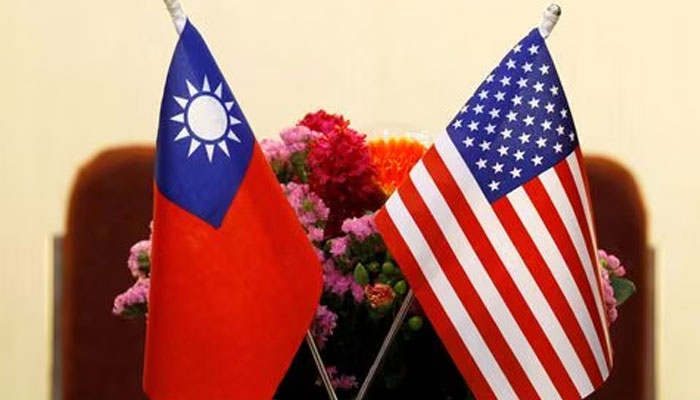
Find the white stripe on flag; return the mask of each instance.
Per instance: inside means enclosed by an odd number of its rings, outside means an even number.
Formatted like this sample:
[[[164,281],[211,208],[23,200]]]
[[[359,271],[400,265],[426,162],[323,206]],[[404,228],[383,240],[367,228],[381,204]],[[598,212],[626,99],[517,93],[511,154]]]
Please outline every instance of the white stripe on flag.
[[[590,393],[593,389],[592,384],[562,327],[537,284],[516,249],[472,174],[447,134],[443,134],[435,141],[435,148],[469,204],[491,243],[493,243],[499,257],[510,274],[542,328],[580,393]]]
[[[591,262],[591,256],[581,229],[588,229],[588,226],[584,227],[579,226],[574,210],[554,169],[552,168],[540,175],[540,180],[553,203],[576,249],[579,258],[583,266],[597,305],[597,309],[600,315],[602,302],[598,285],[596,281],[598,274],[596,269],[598,265],[593,266]],[[605,338],[601,338],[595,343],[599,345],[594,348],[597,361],[599,365],[603,379],[607,378],[608,367],[605,364],[605,354],[600,346],[601,340],[605,342]],[[603,329],[607,326],[604,322]]]
[[[593,244],[594,252],[598,250],[597,238],[595,233],[591,206],[585,184],[582,174],[584,173],[581,165],[579,163],[575,152],[568,156],[566,160],[573,177],[584,211],[588,224],[590,234]],[[606,342],[609,350],[609,362],[612,366],[612,352],[609,334],[607,328],[607,319],[602,309],[603,305],[599,302],[599,310],[601,321],[605,335]],[[596,275],[600,281],[602,279],[599,268],[596,272]],[[597,252],[596,254],[595,260],[598,261]]]
[[[603,377],[607,376],[607,366],[605,362],[605,355],[600,345],[600,341],[581,293],[573,278],[571,272],[553,239],[548,232],[547,228],[529,197],[521,187],[507,195],[516,213],[538,249],[572,309],[578,323],[581,327],[594,355],[599,369]]]
[[[601,298],[595,276],[597,276],[596,271],[592,265],[590,255],[584,238],[581,229],[580,229],[573,209],[553,168],[551,168],[540,175],[540,180],[553,203],[572,241],[577,252],[578,257],[584,267],[587,279],[594,295],[595,300],[598,305],[603,304]]]
[[[460,264],[501,332],[513,353],[539,395],[546,399],[556,399],[560,396],[536,354],[524,335],[471,245],[442,195],[429,174],[423,162],[419,161],[409,174],[418,192],[432,214]]]
[[[385,204],[386,211],[404,240],[409,250],[416,260],[432,291],[439,301],[444,310],[463,342],[469,345],[465,346],[498,399],[516,399],[517,397],[506,377],[459,299],[457,294],[442,270],[424,237],[401,199],[399,193],[395,193]]]
[[[582,169],[578,162],[575,152],[567,156],[566,160],[569,168],[573,176],[580,200],[581,200],[584,211],[588,224],[588,226],[594,247],[597,249],[596,236],[593,227],[593,217],[592,219],[590,204],[582,175]]]

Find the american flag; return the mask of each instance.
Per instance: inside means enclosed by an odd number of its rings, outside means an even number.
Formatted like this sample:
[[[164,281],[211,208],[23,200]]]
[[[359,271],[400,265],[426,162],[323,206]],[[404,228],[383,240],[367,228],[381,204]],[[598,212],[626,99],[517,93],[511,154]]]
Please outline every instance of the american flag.
[[[435,328],[473,392],[480,399],[581,399],[595,390],[608,377],[613,362],[603,307],[590,202],[582,157],[571,113],[551,56],[539,31],[535,29],[506,55],[411,172],[409,176],[377,215],[377,225]]]

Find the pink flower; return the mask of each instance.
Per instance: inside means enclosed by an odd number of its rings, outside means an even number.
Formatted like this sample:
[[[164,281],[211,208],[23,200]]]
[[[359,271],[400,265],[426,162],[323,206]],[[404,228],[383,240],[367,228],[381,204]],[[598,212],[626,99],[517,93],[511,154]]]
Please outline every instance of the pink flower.
[[[289,150],[286,145],[282,142],[277,140],[271,139],[263,139],[260,143],[263,152],[268,162],[271,163],[276,162],[284,164],[288,163],[291,155]]]
[[[148,297],[150,282],[150,278],[143,278],[138,280],[135,284],[126,291],[115,298],[112,312],[116,315],[127,316],[139,315],[142,311],[144,314],[147,307]]]
[[[151,240],[143,240],[136,243],[131,247],[129,256],[127,260],[127,265],[132,275],[136,278],[147,278],[150,267]]]
[[[617,299],[616,301],[614,290],[611,284],[609,272],[606,268],[601,269],[602,280],[603,298],[606,311],[607,315],[608,326],[616,320],[618,314],[616,306],[617,306]]]
[[[312,329],[313,335],[320,349],[323,348],[330,336],[332,336],[333,332],[337,325],[338,316],[324,305],[319,305]]]
[[[339,238],[333,239],[331,242],[330,253],[336,257],[340,257],[346,253],[348,248],[349,240],[349,236],[344,236]]]
[[[327,366],[326,369],[328,375],[331,381],[332,386],[336,389],[346,389],[344,390],[352,389],[358,387],[358,383],[355,376],[349,375],[339,374],[338,370],[336,366]],[[319,378],[316,382],[316,385],[320,386],[322,384]]]
[[[332,259],[327,259],[323,265],[323,272],[324,290],[342,297],[347,293],[350,293],[357,304],[361,303],[364,299],[364,289],[355,281],[354,277],[350,274],[345,275],[337,269]]]
[[[619,305],[616,297],[615,289],[612,284],[613,280],[618,279],[620,284],[620,293],[618,293],[623,302],[629,295],[630,286],[633,293],[634,291],[634,285],[629,281],[621,277],[626,276],[626,271],[619,258],[602,250],[598,250],[598,258],[600,262],[601,268],[603,298],[608,324],[609,325],[616,320],[618,313],[617,306]]]
[[[355,302],[359,304],[360,303],[364,300],[365,292],[363,288],[352,278],[349,278],[353,280],[352,281],[350,288],[351,293]]]
[[[311,229],[315,228],[319,228],[323,226],[328,218],[329,210],[319,196],[312,192],[308,185],[293,182],[281,185],[289,202],[295,211],[300,221],[307,233],[311,233]],[[318,232],[314,232],[313,235],[318,235]]]
[[[323,251],[317,247],[314,246],[313,248],[320,262],[323,263],[325,260],[325,255]]]
[[[313,242],[320,242],[324,239],[323,229],[315,227],[311,227],[310,229],[309,227],[308,235],[309,239]]]
[[[358,218],[354,218],[346,219],[343,223],[341,229],[345,233],[353,235],[356,238],[361,241],[365,239],[371,235],[377,232],[377,229],[374,220],[374,214],[369,214]]]
[[[375,283],[377,284],[365,286],[365,293],[369,303],[372,308],[378,308],[390,305],[394,301],[395,294],[391,286],[381,283]]]
[[[321,133],[312,130],[305,126],[295,126],[284,129],[280,132],[280,136],[285,145],[288,152],[291,153],[306,151],[310,142],[319,137]]]
[[[626,271],[624,267],[621,263],[618,257],[614,256],[615,255],[609,254],[603,250],[598,250],[598,254],[599,258],[603,261],[604,267],[611,271],[615,276],[621,277],[626,275]]]

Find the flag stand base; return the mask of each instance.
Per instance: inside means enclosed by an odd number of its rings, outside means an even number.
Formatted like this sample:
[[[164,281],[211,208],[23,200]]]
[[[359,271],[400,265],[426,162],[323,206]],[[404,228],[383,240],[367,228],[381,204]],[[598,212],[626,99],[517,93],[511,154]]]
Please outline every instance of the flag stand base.
[[[414,294],[412,290],[409,290],[405,297],[399,310],[392,323],[388,332],[383,341],[379,351],[370,368],[355,399],[356,400],[364,400],[374,379],[398,333],[403,323],[414,300]]]
[[[326,368],[320,354],[320,352],[316,344],[312,334],[310,330],[307,330],[305,337],[306,342],[318,371],[322,384],[326,390],[329,400],[339,400],[336,394]]]
[[[403,323],[414,300],[414,294],[412,290],[409,290],[402,302],[401,306],[391,325],[389,330],[383,341],[381,346],[365,378],[355,400],[365,400],[369,389],[381,366]],[[305,338],[323,385],[327,392],[329,400],[339,400],[336,394],[317,346],[310,330],[307,330]]]

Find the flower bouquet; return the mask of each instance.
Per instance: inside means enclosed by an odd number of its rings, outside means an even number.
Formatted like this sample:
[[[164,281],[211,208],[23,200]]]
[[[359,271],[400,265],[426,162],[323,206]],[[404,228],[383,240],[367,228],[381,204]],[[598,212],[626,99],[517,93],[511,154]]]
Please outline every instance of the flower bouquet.
[[[427,148],[419,140],[405,136],[369,140],[352,128],[344,116],[328,114],[323,110],[306,115],[297,125],[280,131],[280,140],[263,139],[261,146],[299,220],[323,265],[323,292],[311,330],[333,384],[341,398],[352,399],[370,366],[409,288],[400,268],[389,253],[374,224],[374,214],[402,181]],[[414,302],[373,386],[371,396],[446,399],[469,399],[471,394],[429,323],[424,317],[418,303]],[[127,264],[137,283],[115,299],[113,313],[131,318],[147,315],[150,261],[150,240],[144,240],[133,245]],[[277,394],[276,399],[325,398],[308,351],[302,346]],[[633,293],[634,285],[624,277],[626,271],[617,257],[599,251],[604,281],[604,298],[609,324],[617,317],[617,307]]]

